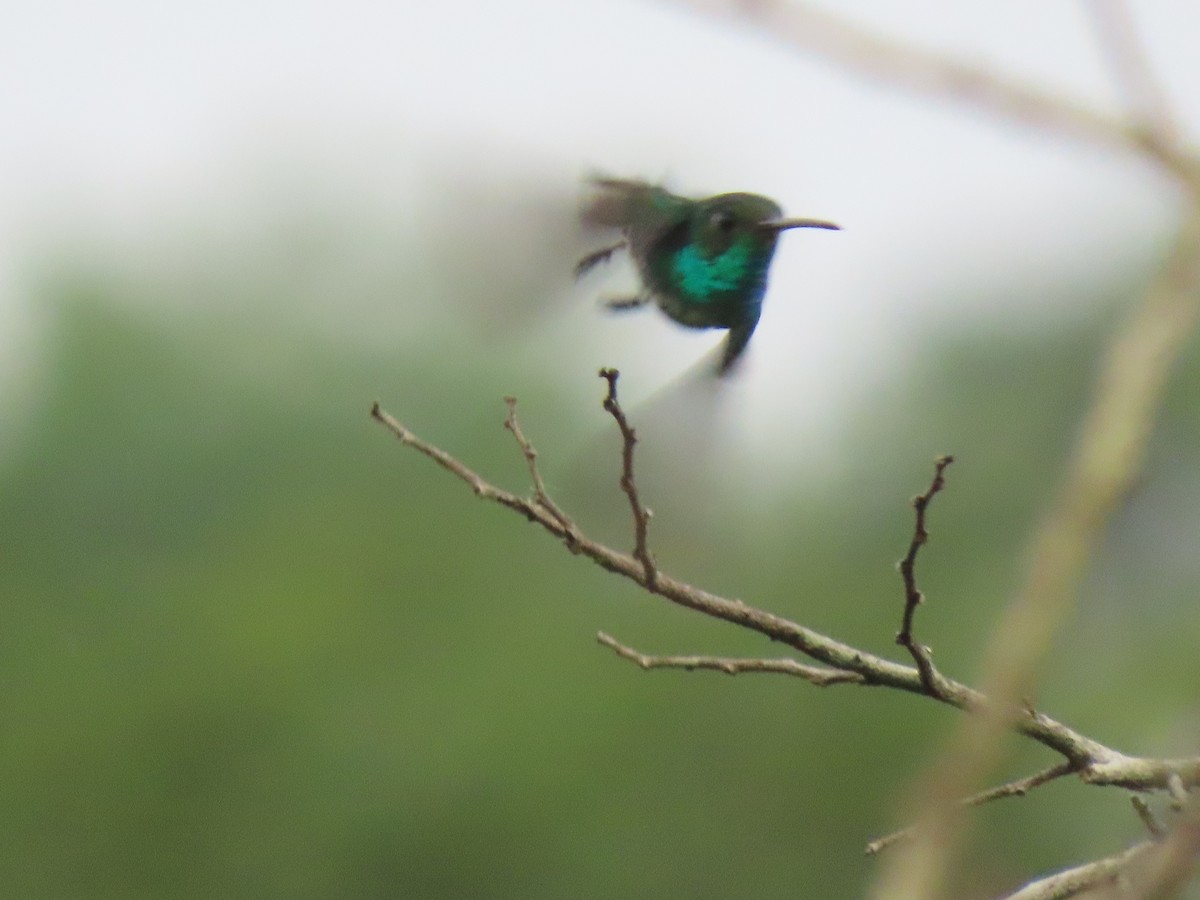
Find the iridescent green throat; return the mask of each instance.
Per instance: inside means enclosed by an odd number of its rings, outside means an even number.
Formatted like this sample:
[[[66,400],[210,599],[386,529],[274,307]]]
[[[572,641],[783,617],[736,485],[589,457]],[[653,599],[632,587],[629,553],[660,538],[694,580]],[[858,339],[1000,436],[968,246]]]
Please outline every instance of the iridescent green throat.
[[[721,254],[706,258],[695,243],[689,243],[676,253],[672,262],[672,274],[681,292],[697,300],[706,300],[718,295],[745,289],[756,277],[761,276],[764,270],[761,254],[754,253],[754,240],[748,235],[740,238]]]

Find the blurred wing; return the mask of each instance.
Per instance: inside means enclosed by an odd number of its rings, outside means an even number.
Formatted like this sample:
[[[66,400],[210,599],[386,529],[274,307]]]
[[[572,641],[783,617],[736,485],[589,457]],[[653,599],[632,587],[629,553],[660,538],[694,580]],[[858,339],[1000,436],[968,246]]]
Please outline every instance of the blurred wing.
[[[629,232],[636,230],[640,243],[647,243],[687,218],[690,201],[673,194],[658,186],[643,181],[606,178],[591,178],[592,191],[583,206],[581,217],[585,226],[595,228],[614,228]]]
[[[662,193],[662,189],[642,181],[605,178],[594,178],[589,180],[592,190],[581,211],[581,218],[585,225],[595,227],[624,228],[632,223],[637,209],[650,206],[656,193]]]
[[[412,250],[427,281],[397,292],[421,297],[424,304],[454,314],[453,322],[487,340],[524,335],[536,322],[566,306],[573,286],[570,272],[564,263],[581,255],[591,243],[578,224],[578,185],[574,171],[560,174],[536,162],[487,155],[486,162],[449,156],[423,171],[422,208],[430,210],[419,218],[420,234]]]
[[[731,446],[737,442],[729,427],[736,413],[737,396],[726,381],[715,377],[712,358],[703,359],[641,399],[632,402],[625,410],[638,435],[635,462],[637,482],[657,516],[680,521],[712,521],[712,509],[696,510],[697,498],[710,498],[714,487],[727,479]],[[566,508],[603,510],[624,526],[628,516],[628,504],[618,485],[621,462],[621,439],[611,418],[597,419],[556,478]]]

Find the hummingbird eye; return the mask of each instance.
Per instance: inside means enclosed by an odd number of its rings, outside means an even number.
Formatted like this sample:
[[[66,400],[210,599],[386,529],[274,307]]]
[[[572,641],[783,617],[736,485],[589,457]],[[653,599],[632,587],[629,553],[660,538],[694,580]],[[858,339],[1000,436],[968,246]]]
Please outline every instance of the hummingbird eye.
[[[713,213],[710,219],[710,224],[719,232],[726,233],[731,232],[735,224],[735,220],[731,213],[722,210]]]

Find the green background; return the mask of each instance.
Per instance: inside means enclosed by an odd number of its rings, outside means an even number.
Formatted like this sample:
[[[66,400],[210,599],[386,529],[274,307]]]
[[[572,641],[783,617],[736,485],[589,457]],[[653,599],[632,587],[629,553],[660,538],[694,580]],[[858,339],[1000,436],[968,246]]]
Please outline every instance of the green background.
[[[525,466],[503,424],[502,394],[519,393],[525,431],[539,448],[550,488],[588,532],[626,548],[630,540],[613,427],[600,408],[603,384],[567,350],[536,355],[515,340],[481,352],[466,309],[453,311],[427,341],[353,341],[290,318],[291,286],[236,269],[209,287],[148,275],[135,263],[65,254],[44,266],[34,289],[45,327],[40,376],[13,395],[0,478],[0,703],[0,884],[11,897],[487,897],[845,897],[861,895],[876,869],[863,845],[905,821],[897,799],[934,756],[958,715],[925,700],[877,689],[813,687],[786,677],[639,670],[594,642],[601,629],[646,652],[779,655],[765,640],[673,607],[569,553],[515,514],[488,504],[367,418],[372,399],[497,483],[525,493]],[[835,468],[804,459],[761,473],[730,448],[705,454],[672,438],[668,397],[629,411],[643,438],[642,492],[655,511],[651,543],[665,571],[892,657],[903,595],[895,568],[911,533],[910,497],[927,486],[936,454],[956,453],[917,572],[928,598],[917,627],[946,673],[972,681],[990,628],[1020,580],[1026,540],[1062,469],[1105,336],[1142,282],[1134,273],[1082,317],[1055,328],[930,330],[914,337],[915,359],[853,410]],[[1200,365],[1190,352],[1173,388],[1144,483],[1113,524],[1048,669],[1039,705],[1095,738],[1135,754],[1192,754],[1196,741],[1197,525]],[[1116,851],[1142,834],[1124,794],[1064,781],[981,811],[965,894],[986,896],[1053,869]],[[1016,742],[1004,776],[1025,774],[1056,761],[1044,749]],[[200,247],[180,272],[223,268]],[[214,299],[180,310],[177,294]]]

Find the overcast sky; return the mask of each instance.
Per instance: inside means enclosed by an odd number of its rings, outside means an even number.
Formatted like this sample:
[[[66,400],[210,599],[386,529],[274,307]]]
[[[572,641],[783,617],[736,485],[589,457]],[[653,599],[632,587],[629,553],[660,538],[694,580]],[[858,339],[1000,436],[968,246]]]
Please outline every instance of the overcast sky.
[[[414,230],[437,211],[428,185],[444,185],[454,166],[476,166],[496,188],[488,215],[503,221],[506,178],[516,192],[536,169],[551,190],[573,191],[581,174],[595,170],[660,179],[685,194],[749,189],[775,197],[791,214],[832,218],[847,227],[844,233],[794,232],[784,237],[743,391],[748,416],[778,423],[780,393],[803,394],[814,417],[833,401],[827,385],[865,380],[901,334],[939,318],[1011,328],[1059,312],[1043,301],[1073,269],[1095,268],[1096,282],[1157,252],[1172,227],[1171,193],[1152,172],[1112,152],[1024,131],[868,83],[720,18],[703,18],[666,2],[619,0],[512,0],[493,2],[238,0],[185,5],[151,0],[10,2],[0,34],[0,334],[9,340],[0,374],[19,385],[37,351],[37,319],[26,276],[69,224],[129,244],[150,244],[186,210],[219,204],[231,218],[254,218],[257,199],[245,187],[275,162],[313,173],[325,192],[402,205]],[[831,0],[819,6],[1115,110],[1116,95],[1080,3],[1008,0],[950,4],[936,0]],[[1149,51],[1187,122],[1200,122],[1200,68],[1194,63],[1200,8],[1187,0],[1132,0]],[[645,383],[659,382],[698,359],[720,336],[682,332],[658,316],[596,324],[597,357],[645,373]],[[989,285],[987,293],[954,293],[972,283]]]

